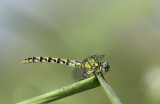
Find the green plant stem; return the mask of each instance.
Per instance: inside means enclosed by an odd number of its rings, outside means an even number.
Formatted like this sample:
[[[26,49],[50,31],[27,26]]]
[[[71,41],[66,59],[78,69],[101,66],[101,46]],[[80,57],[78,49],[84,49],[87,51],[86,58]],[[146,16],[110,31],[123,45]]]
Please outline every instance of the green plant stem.
[[[109,85],[110,84],[106,83],[106,81],[99,75],[97,75],[99,81],[104,90],[112,103],[113,104],[121,104],[120,100],[119,99],[116,95],[115,93]]]
[[[92,77],[91,77],[87,79],[81,81],[70,85],[56,90],[45,94],[39,96],[34,98],[29,99],[25,101],[18,103],[19,104],[44,104],[60,99],[74,94],[88,90],[96,87],[100,86],[100,84],[96,77],[94,76]]]

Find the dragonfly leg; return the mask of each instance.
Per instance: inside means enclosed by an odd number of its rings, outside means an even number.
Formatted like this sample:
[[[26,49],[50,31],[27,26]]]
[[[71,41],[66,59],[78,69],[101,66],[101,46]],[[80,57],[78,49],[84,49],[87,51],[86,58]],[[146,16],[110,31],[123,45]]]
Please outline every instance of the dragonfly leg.
[[[95,76],[96,78],[97,76],[95,72],[94,70],[93,73]]]
[[[86,75],[83,75],[83,79],[87,79]]]
[[[85,79],[89,78],[91,73],[89,72],[85,72],[84,77]]]
[[[87,74],[86,71],[83,75],[82,80],[87,79],[87,76],[86,78]]]
[[[104,80],[106,81],[101,71],[100,73],[101,75]]]

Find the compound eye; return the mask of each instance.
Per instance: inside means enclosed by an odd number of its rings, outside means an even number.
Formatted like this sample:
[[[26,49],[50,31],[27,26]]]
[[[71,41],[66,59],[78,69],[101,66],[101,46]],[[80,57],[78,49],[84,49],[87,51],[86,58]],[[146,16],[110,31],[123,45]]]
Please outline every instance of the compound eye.
[[[106,60],[103,64],[103,68],[106,69],[107,69],[108,63]]]

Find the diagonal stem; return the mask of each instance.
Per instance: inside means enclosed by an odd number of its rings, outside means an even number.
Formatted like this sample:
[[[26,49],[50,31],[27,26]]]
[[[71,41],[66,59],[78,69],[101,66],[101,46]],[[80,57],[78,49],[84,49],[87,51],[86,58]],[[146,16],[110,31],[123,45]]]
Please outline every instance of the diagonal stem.
[[[115,93],[106,81],[99,75],[97,75],[97,77],[99,81],[105,92],[109,98],[112,103],[113,104],[122,104],[119,99]]]
[[[60,99],[71,95],[76,94],[80,92],[82,92],[96,87],[100,86],[100,84],[96,77],[94,76],[92,77],[91,77],[87,79],[81,81],[70,85],[56,90],[42,95],[38,96],[34,98],[29,99],[22,102],[16,104],[34,104],[32,103],[37,104],[44,104]]]

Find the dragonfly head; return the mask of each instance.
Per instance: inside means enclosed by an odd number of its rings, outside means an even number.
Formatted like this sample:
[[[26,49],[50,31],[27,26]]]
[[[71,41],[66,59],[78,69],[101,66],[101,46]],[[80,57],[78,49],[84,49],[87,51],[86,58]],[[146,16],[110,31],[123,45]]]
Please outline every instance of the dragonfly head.
[[[110,67],[109,63],[106,61],[104,61],[103,64],[103,69],[104,71],[108,71]]]

